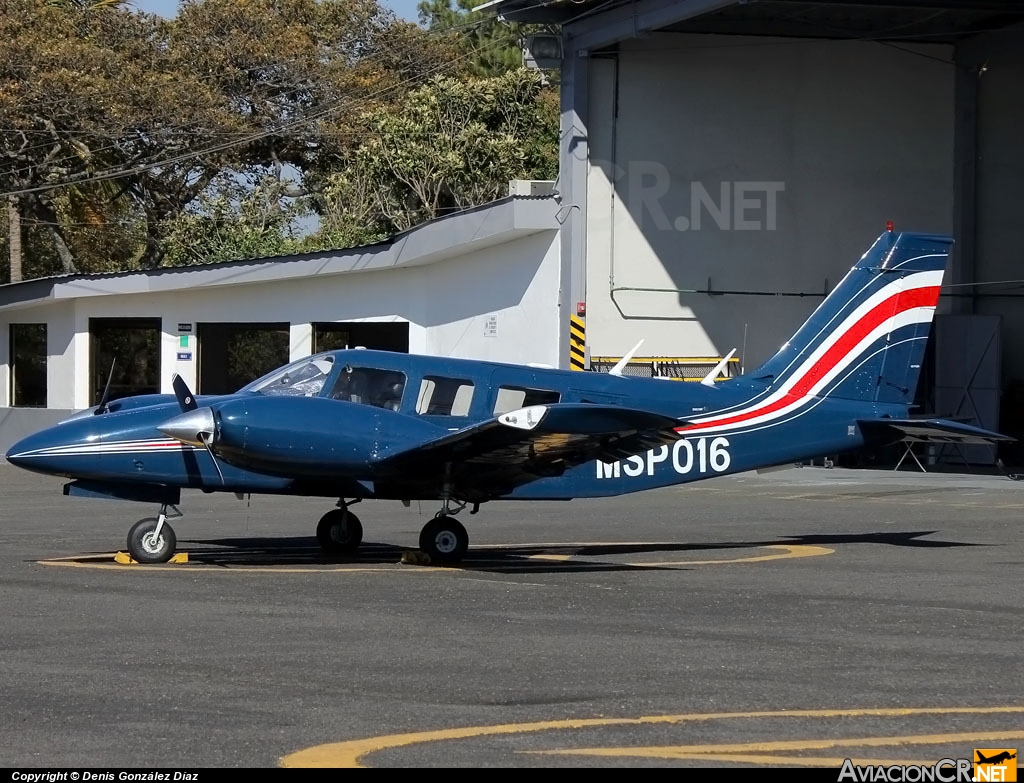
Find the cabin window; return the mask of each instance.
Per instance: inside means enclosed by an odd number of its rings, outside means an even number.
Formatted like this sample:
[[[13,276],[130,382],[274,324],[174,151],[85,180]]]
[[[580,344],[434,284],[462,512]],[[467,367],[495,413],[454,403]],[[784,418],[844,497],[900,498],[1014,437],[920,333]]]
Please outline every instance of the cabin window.
[[[509,386],[501,386],[498,391],[493,412],[495,416],[514,410],[533,405],[558,403],[560,399],[560,393],[548,390]]]
[[[257,393],[268,396],[318,396],[333,367],[334,357],[321,355],[308,357],[279,369],[261,378],[242,388],[240,392]]]
[[[468,416],[475,386],[470,380],[438,376],[425,376],[421,383],[416,405],[416,412],[421,415]]]
[[[346,365],[338,377],[331,391],[331,398],[360,404],[364,404],[396,411],[400,409],[406,383],[406,377],[402,372]]]
[[[9,345],[11,361],[11,380],[10,397],[12,407],[45,407],[47,403],[47,328],[44,324],[10,324]]]

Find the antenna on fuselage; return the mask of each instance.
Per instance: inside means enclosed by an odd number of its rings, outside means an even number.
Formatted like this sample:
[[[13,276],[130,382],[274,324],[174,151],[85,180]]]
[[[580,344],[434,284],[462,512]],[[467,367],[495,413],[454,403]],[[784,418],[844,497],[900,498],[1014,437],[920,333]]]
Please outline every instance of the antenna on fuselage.
[[[635,355],[643,343],[644,339],[641,339],[627,354],[620,359],[608,373],[610,375],[622,376],[623,371]]]
[[[111,362],[111,366],[107,381],[101,398],[94,412],[95,416],[106,412],[106,408],[108,404],[111,385],[116,361],[116,357],[114,357]]]
[[[712,387],[715,387],[715,380],[722,371],[724,370],[728,363],[736,352],[734,347],[700,382],[701,384]]]

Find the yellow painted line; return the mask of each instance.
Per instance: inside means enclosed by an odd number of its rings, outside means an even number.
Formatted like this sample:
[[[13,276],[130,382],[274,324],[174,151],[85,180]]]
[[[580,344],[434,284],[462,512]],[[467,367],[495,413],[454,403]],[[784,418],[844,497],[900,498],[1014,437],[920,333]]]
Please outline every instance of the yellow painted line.
[[[776,560],[823,556],[835,553],[835,549],[812,545],[768,545],[760,548],[767,549],[785,550],[780,554],[754,556],[730,559],[669,561],[655,562],[632,562],[627,565],[641,567],[683,566],[706,565],[718,565],[763,562]]]
[[[374,752],[428,742],[566,729],[575,730],[592,727],[669,724],[737,719],[875,717],[907,717],[917,715],[942,715],[965,714],[971,715],[1024,714],[1024,706],[1006,706],[1002,707],[920,708],[881,708],[782,710],[753,712],[688,713],[662,716],[646,716],[635,718],[605,718],[557,720],[457,728],[395,734],[313,746],[282,757],[279,763],[281,767],[326,768],[360,768],[362,757]],[[981,732],[971,738],[984,736]]]
[[[429,571],[443,571],[454,572],[458,569],[438,567],[421,566],[414,569],[398,568],[391,566],[380,567],[374,566],[303,567],[259,566],[234,566],[222,563],[202,564],[201,568],[183,568],[179,565],[171,564],[131,564],[139,567],[129,567],[114,561],[116,552],[105,555],[91,556],[87,560],[81,556],[73,556],[35,561],[40,565],[107,570],[138,573],[160,571],[169,571],[194,574],[200,570],[204,573],[260,573],[283,574],[338,573],[411,573]]]
[[[756,763],[787,763],[797,758],[817,765],[822,762],[829,766],[842,766],[846,757],[809,759],[799,756],[784,757],[765,755],[777,751],[795,751],[840,748],[885,747],[901,745],[942,745],[952,743],[972,743],[1024,739],[1024,730],[994,732],[962,732],[958,733],[885,737],[833,738],[821,740],[797,740],[710,745],[585,748],[557,750],[532,751],[541,755],[581,755],[611,757],[631,756],[649,758],[678,759],[711,759],[719,761],[746,761],[752,758],[757,759]],[[899,760],[861,760],[860,763],[901,764],[934,764],[936,759],[926,762]],[[763,754],[754,756],[748,754]]]
[[[571,560],[574,555],[562,554],[539,554],[537,555],[531,555],[528,559],[532,560],[553,561],[562,562]]]
[[[465,569],[433,566],[421,562],[416,552],[405,552],[393,566],[350,565],[325,567],[309,566],[295,567],[267,565],[263,566],[237,566],[222,562],[205,563],[182,553],[176,555],[173,561],[165,564],[140,564],[119,552],[51,558],[37,561],[41,565],[107,570],[160,571],[175,571],[233,573],[306,574],[315,573],[384,573],[405,572],[409,570],[393,567],[400,565],[419,565],[418,571],[460,572]],[[781,553],[724,559],[630,562],[625,564],[633,567],[659,567],[739,564],[823,556],[835,553],[834,549],[812,545],[766,545],[755,548],[781,550]],[[673,542],[647,542],[635,541],[570,544],[500,544],[482,545],[476,549],[510,549],[526,547],[568,550],[561,552],[547,552],[527,556],[526,560],[564,563],[585,555],[580,554],[584,549],[596,547],[626,547],[647,546],[655,549],[660,546],[678,546]],[[199,568],[181,568],[186,563]],[[202,553],[213,556],[217,553]]]

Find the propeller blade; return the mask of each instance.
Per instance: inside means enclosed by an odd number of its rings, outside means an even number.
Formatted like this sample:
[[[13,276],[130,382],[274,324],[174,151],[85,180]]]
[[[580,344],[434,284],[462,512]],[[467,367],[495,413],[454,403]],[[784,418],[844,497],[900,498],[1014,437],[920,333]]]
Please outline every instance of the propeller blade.
[[[211,457],[211,459],[223,485],[226,483],[218,461],[212,449],[212,445],[213,433],[202,432],[198,434]]]
[[[179,405],[183,413],[195,410],[198,406],[192,393],[184,379],[176,373],[172,378],[172,386]]]
[[[109,400],[110,390],[116,362],[116,357],[112,359],[111,366],[107,381],[101,398],[94,412],[95,416],[106,412],[107,407]]]

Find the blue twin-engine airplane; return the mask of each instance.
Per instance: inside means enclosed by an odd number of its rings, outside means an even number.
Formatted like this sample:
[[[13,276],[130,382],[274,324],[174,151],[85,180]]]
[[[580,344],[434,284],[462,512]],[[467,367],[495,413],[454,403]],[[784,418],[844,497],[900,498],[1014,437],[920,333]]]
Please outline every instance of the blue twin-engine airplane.
[[[455,514],[490,500],[556,500],[617,495],[833,455],[912,436],[925,439],[992,443],[1009,438],[954,421],[911,419],[910,410],[952,240],[943,236],[884,232],[779,353],[753,372],[721,382],[692,383],[496,363],[355,349],[320,353],[289,364],[229,395],[194,398],[182,379],[174,376],[174,395],[146,395],[107,401],[19,442],[6,455],[11,463],[35,471],[69,477],[64,494],[153,502],[161,506],[158,515],[137,522],[128,533],[128,554],[139,563],[164,563],[176,552],[176,536],[167,521],[168,511],[178,512],[181,488],[243,494],[268,493],[338,498],[337,508],[324,515],[317,527],[318,542],[328,552],[353,553],[362,542],[362,525],[350,507],[363,499],[439,500],[440,510],[422,529],[418,545],[433,563],[455,563],[465,555],[470,539]]]

